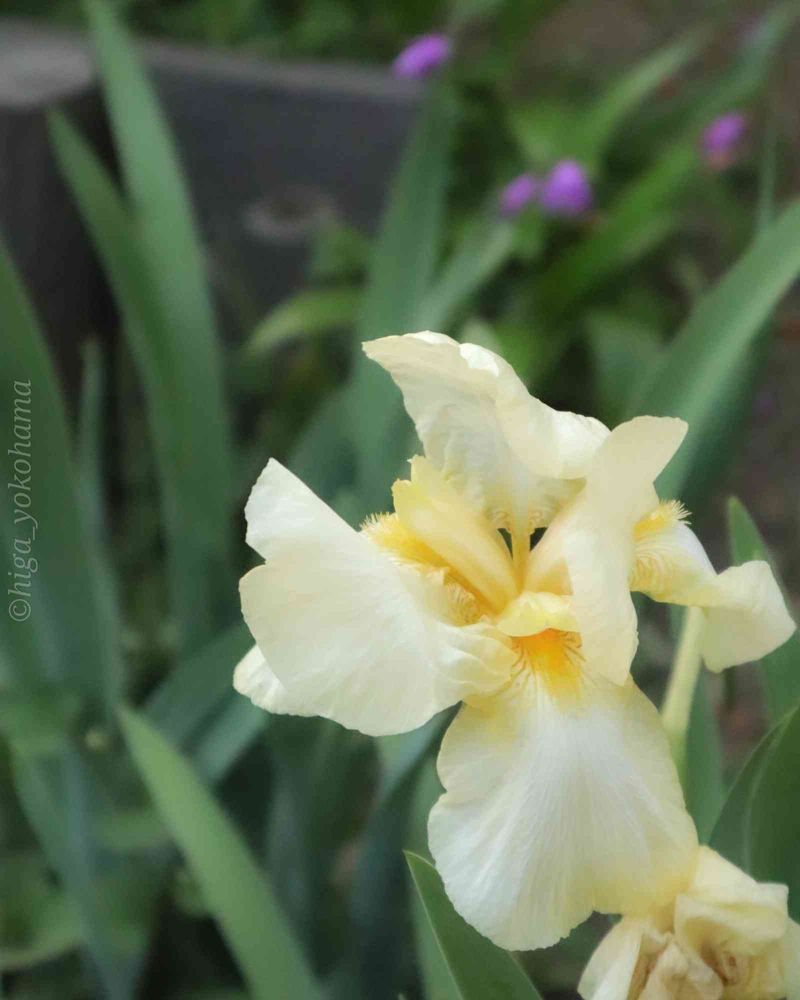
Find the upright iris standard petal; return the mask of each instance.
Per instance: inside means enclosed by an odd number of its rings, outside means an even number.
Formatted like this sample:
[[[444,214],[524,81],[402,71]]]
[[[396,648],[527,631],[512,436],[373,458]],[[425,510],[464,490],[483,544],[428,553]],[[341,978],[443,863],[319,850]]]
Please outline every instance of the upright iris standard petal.
[[[634,525],[657,501],[653,482],[680,445],[686,430],[685,422],[672,418],[639,417],[615,428],[597,451],[587,472],[586,486],[573,502],[560,513],[531,554],[525,584],[530,591],[568,588],[573,595],[572,606],[582,640],[582,652],[590,668],[619,683],[624,683],[638,644],[636,615],[630,595],[630,577],[634,563]]]
[[[270,669],[294,704],[302,704],[304,709],[372,735],[404,732],[422,725],[437,712],[458,701],[462,694],[455,682],[461,666],[471,679],[484,674],[497,657],[509,657],[506,648],[479,626],[463,628],[450,623],[444,594],[435,581],[397,564],[364,537],[353,530],[278,462],[271,461],[255,486],[247,506],[248,541],[267,560],[240,581],[244,617]],[[257,670],[251,677],[249,694],[259,691]]]
[[[683,515],[673,503],[661,504],[638,523],[634,531],[635,559],[630,588],[646,593],[657,600],[703,608],[705,619],[702,653],[707,666],[714,671],[759,659],[783,644],[796,629],[769,564],[761,561],[753,561],[717,574],[695,534],[683,521]]]
[[[599,421],[553,410],[530,395],[512,368],[496,354],[474,345],[462,345],[440,334],[424,333],[389,337],[365,343],[363,350],[389,372],[403,393],[405,405],[416,426],[427,457],[476,509],[486,514],[493,526],[508,529],[514,536],[527,536],[537,527],[547,523],[564,500],[574,494],[590,458],[608,431]]]
[[[439,776],[446,790],[430,814],[429,844],[449,895],[461,915],[500,946],[514,950],[552,945],[593,911],[622,912],[664,903],[684,882],[697,844],[656,709],[630,681],[622,687],[600,678],[586,679],[575,696],[554,695],[532,672],[522,671],[513,684],[497,696],[465,705],[444,737],[438,764]]]
[[[518,586],[508,548],[499,533],[480,515],[474,512],[426,459],[418,457],[411,461],[411,479],[395,482],[393,489],[394,506],[398,518],[408,531],[444,560],[490,608],[500,612],[516,595]]]

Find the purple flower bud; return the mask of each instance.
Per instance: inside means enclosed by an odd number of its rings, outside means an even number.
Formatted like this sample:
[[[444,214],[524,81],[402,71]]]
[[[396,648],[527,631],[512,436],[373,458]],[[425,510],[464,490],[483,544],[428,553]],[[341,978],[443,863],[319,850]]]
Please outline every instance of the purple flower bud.
[[[452,52],[452,44],[450,39],[447,35],[440,33],[432,33],[415,38],[399,53],[393,64],[393,72],[396,77],[407,79],[421,79],[425,78],[450,59]]]
[[[715,169],[723,169],[729,166],[735,159],[747,131],[748,123],[747,116],[740,112],[731,112],[715,119],[703,132],[701,138],[702,155],[707,165]]]
[[[540,187],[540,183],[531,173],[523,173],[510,181],[501,191],[499,197],[499,208],[502,215],[509,217],[513,217],[519,214],[536,196]]]
[[[556,164],[543,183],[539,199],[544,211],[552,215],[574,217],[584,214],[592,207],[593,193],[588,177],[583,167],[574,160],[563,160]]]

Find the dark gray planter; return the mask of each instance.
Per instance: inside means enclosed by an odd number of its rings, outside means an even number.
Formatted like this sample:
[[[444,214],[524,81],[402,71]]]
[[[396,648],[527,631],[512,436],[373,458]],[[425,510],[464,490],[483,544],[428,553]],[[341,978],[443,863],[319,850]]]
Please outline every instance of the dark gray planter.
[[[274,65],[255,59],[160,43],[146,43],[142,48],[175,135],[205,239],[212,248],[218,270],[232,269],[248,290],[257,314],[302,285],[308,252],[321,226],[332,216],[369,230],[376,227],[386,190],[418,106],[418,88],[394,80],[384,71],[334,65]],[[110,161],[107,132],[85,35],[52,29],[44,23],[0,18],[0,225],[52,336],[62,368],[71,375],[75,366],[77,338],[95,323],[102,297],[97,268],[48,148],[44,119],[47,108],[57,106],[66,111]]]
[[[76,346],[84,333],[98,322],[104,287],[79,220],[50,152],[45,117],[47,108],[60,108],[107,156],[108,144],[99,92],[85,47],[65,42],[62,37],[28,24],[0,20],[0,228],[37,306],[59,365],[69,387],[75,384],[80,360]]]
[[[282,65],[184,47],[151,43],[144,50],[181,152],[206,236],[214,249],[218,270],[231,272],[253,293],[255,310],[264,311],[302,284],[308,253],[321,227],[333,216],[371,231],[379,218],[385,194],[419,103],[419,88],[393,80],[386,72],[354,67],[314,64]],[[231,276],[221,274],[222,285]]]

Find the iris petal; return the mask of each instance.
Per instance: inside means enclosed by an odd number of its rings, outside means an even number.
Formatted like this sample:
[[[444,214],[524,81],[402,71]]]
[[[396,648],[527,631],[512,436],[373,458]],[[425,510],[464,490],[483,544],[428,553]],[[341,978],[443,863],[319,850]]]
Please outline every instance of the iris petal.
[[[425,575],[399,563],[348,525],[278,462],[271,461],[258,481],[247,504],[248,540],[267,561],[246,575],[240,585],[244,617],[272,673],[285,688],[287,698],[311,712],[372,735],[406,732],[423,724],[437,712],[457,702],[465,692],[495,687],[511,656],[502,639],[482,625],[462,627],[454,625],[445,587],[435,571]]]
[[[446,791],[431,812],[428,841],[454,907],[477,929],[503,947],[513,949],[543,948],[558,940],[596,909],[608,912],[641,911],[667,900],[684,880],[696,848],[696,835],[685,805],[657,711],[631,681],[622,687],[600,678],[585,678],[581,698],[561,699],[526,669],[500,694],[464,706],[444,737],[437,768]]]
[[[501,357],[477,345],[460,345],[449,337],[429,332],[378,339],[364,344],[365,353],[388,371],[402,391],[406,408],[414,421],[427,457],[495,527],[507,529],[516,537],[528,537],[536,527],[547,524],[560,505],[576,492],[591,456],[609,431],[597,420],[554,410],[532,397],[511,367]]]

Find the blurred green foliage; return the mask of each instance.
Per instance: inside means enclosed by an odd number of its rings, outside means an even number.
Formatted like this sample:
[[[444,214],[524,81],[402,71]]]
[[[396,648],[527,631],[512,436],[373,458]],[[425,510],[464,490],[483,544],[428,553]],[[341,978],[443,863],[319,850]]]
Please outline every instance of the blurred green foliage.
[[[431,866],[418,855],[409,859],[421,902],[413,900],[402,848],[425,854],[424,817],[439,791],[432,765],[444,719],[405,737],[371,740],[322,720],[265,717],[232,691],[232,668],[251,644],[236,607],[236,577],[247,565],[240,513],[248,486],[270,454],[276,454],[352,523],[387,504],[389,487],[415,443],[397,393],[360,352],[361,340],[427,326],[484,344],[504,355],[547,401],[615,422],[637,412],[680,414],[691,421],[691,436],[665,487],[701,509],[735,454],[735,429],[749,410],[774,308],[800,271],[800,205],[780,203],[780,135],[772,134],[760,166],[746,158],[726,173],[712,173],[697,155],[697,135],[714,115],[737,105],[763,110],[795,10],[778,5],[711,70],[703,60],[709,45],[738,23],[725,8],[611,76],[585,59],[526,86],[527,56],[555,3],[467,0],[452,5],[326,0],[298,3],[128,0],[119,10],[138,29],[280,57],[336,56],[386,63],[414,33],[447,27],[459,39],[455,63],[430,84],[375,238],[340,226],[325,234],[307,287],[222,350],[199,238],[168,130],[119,17],[101,0],[53,5],[15,0],[8,9],[90,23],[120,166],[120,184],[67,119],[51,118],[53,148],[114,294],[124,339],[115,357],[88,347],[78,426],[71,426],[34,312],[6,253],[0,254],[0,377],[5,398],[14,399],[14,381],[31,379],[35,410],[32,463],[40,470],[34,508],[45,530],[37,540],[29,623],[4,623],[0,639],[0,992],[14,998],[240,997],[437,998],[535,995],[570,990],[604,926],[592,920],[557,947],[517,962],[476,935],[453,913]],[[796,641],[766,660],[762,671],[773,728],[734,782],[724,767],[710,692],[699,686],[688,747],[687,796],[703,837],[755,874],[788,882],[798,906],[797,797],[800,787]],[[595,185],[595,211],[573,221],[544,217],[534,205],[510,220],[497,213],[498,187],[523,170],[545,171],[566,156],[580,158]],[[731,545],[736,563],[767,551],[749,515],[737,504],[731,511]],[[14,515],[8,494],[0,502],[4,551],[14,551]],[[643,680],[660,657],[644,643]]]

